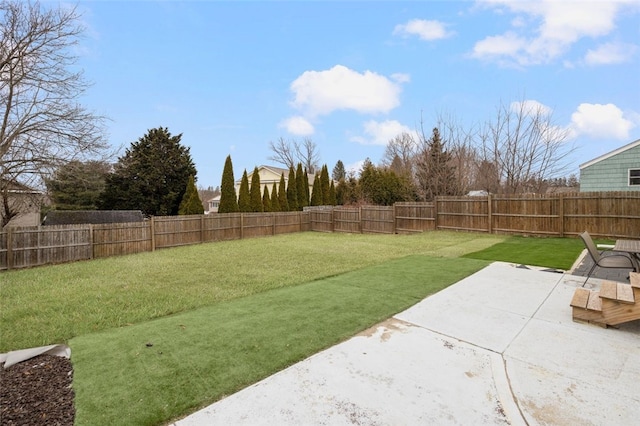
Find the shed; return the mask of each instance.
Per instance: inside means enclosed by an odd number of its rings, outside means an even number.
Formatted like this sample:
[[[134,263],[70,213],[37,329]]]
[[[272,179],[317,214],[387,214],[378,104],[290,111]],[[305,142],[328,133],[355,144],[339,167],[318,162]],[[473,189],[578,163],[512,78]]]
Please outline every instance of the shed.
[[[140,222],[144,221],[144,216],[140,210],[127,210],[79,211],[66,210],[68,211],[56,210],[52,210],[47,213],[42,225],[60,225],[83,224],[125,223],[136,222]]]
[[[580,192],[601,191],[640,191],[640,139],[633,142],[585,163],[580,165]]]

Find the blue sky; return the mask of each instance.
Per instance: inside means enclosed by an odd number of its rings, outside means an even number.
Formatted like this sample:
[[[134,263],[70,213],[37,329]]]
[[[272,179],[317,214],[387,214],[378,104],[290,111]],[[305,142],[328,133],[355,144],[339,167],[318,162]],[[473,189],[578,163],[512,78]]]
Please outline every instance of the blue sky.
[[[349,168],[358,166],[366,157],[378,164],[388,141],[402,131],[414,132],[422,119],[425,129],[432,129],[439,115],[452,115],[466,127],[493,119],[498,106],[526,100],[551,111],[555,124],[570,131],[569,143],[575,147],[568,173],[578,173],[578,165],[640,138],[640,4],[632,1],[558,1],[518,2],[494,0],[477,2],[447,1],[234,1],[81,1],[78,6],[86,31],[78,50],[85,77],[94,84],[80,101],[88,108],[110,118],[106,125],[111,145],[127,147],[153,127],[167,127],[172,134],[182,134],[182,144],[189,146],[198,171],[198,186],[219,186],[226,156],[231,154],[236,179],[246,169],[270,162],[269,141],[310,139],[317,145],[321,164],[327,164],[330,172],[339,159]]]

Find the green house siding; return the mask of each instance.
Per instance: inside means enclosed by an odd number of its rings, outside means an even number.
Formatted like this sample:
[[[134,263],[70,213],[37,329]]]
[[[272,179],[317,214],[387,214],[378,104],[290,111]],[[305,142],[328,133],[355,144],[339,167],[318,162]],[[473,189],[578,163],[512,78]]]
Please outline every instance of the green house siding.
[[[618,154],[602,160],[585,167],[580,170],[580,191],[584,192],[591,191],[640,191],[640,185],[629,185],[629,169],[640,169],[640,145],[638,145]]]

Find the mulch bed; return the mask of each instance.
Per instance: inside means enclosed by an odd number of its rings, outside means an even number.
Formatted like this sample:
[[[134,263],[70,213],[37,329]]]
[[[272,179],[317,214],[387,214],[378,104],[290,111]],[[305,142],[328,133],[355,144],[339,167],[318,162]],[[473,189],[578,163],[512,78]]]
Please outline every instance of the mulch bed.
[[[4,369],[4,363],[0,363],[0,425],[46,425],[73,426],[75,414],[74,401],[74,392],[72,388],[73,369],[70,360],[63,357],[51,355],[41,355]]]

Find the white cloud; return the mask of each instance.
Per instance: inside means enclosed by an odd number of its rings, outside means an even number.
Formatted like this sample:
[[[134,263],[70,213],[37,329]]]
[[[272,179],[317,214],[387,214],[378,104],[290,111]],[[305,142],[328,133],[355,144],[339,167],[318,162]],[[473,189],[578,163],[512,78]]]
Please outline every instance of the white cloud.
[[[512,32],[508,32],[503,35],[493,36],[488,37],[476,43],[473,51],[472,56],[481,59],[498,59],[503,56],[512,57],[517,57],[522,54],[520,52],[525,48],[527,41],[516,34]]]
[[[296,96],[292,103],[295,108],[305,111],[307,116],[327,115],[336,110],[352,110],[363,113],[386,113],[400,105],[399,96],[402,86],[393,82],[386,77],[370,71],[359,73],[341,65],[337,65],[330,69],[323,71],[306,71],[293,82],[290,87]]]
[[[404,24],[399,24],[394,28],[393,35],[398,35],[406,38],[414,35],[418,36],[421,40],[431,41],[449,37],[454,33],[446,31],[446,24],[439,21],[415,19],[413,19]]]
[[[603,65],[623,63],[630,60],[637,50],[636,46],[629,44],[611,42],[599,45],[596,49],[589,49],[585,57],[585,62],[589,65]]]
[[[305,118],[300,116],[294,116],[284,120],[280,123],[279,127],[284,128],[290,133],[295,135],[302,136],[308,136],[313,134],[315,130],[313,125]]]
[[[373,120],[369,120],[363,124],[364,130],[366,137],[359,136],[351,138],[351,141],[366,145],[375,145],[386,146],[390,140],[391,140],[402,133],[409,133],[414,134],[414,132],[406,126],[395,120],[389,120],[380,122]]]
[[[610,34],[615,28],[615,19],[628,1],[569,1],[545,0],[533,2],[523,1],[493,0],[479,3],[502,13],[506,10],[518,15],[512,21],[512,28],[502,35],[489,36],[475,44],[472,56],[481,59],[509,62],[522,66],[549,62],[566,53],[575,42],[586,37],[595,38]],[[534,27],[526,24],[534,21]]]
[[[535,100],[526,100],[522,102],[513,102],[510,104],[511,110],[516,112],[521,111],[525,113],[525,115],[537,115],[548,116],[554,111],[549,107]]]
[[[594,138],[613,138],[621,140],[628,139],[630,130],[635,127],[634,122],[624,116],[626,115],[615,104],[592,104],[584,103],[579,105],[577,109],[571,116],[571,130],[575,136],[582,135]]]

